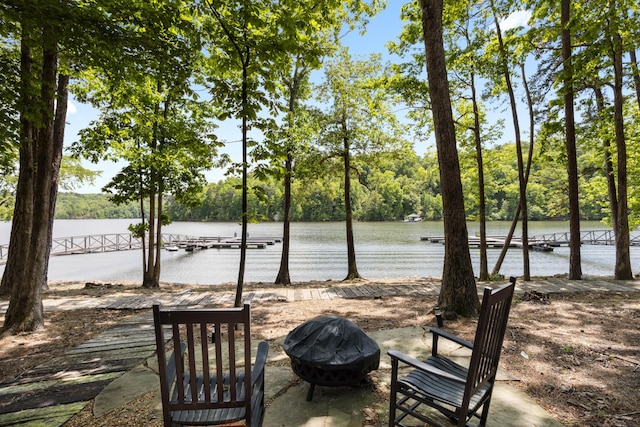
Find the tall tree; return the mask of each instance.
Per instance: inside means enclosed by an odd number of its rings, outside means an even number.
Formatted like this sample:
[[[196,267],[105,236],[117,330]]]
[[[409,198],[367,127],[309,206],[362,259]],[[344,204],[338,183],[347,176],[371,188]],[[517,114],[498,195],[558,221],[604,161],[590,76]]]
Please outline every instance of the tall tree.
[[[289,269],[290,237],[291,212],[292,190],[292,183],[294,171],[295,151],[298,147],[295,143],[295,135],[288,134],[284,136],[284,167],[282,176],[284,189],[283,212],[283,242],[279,270],[274,282],[276,284],[291,284]],[[288,122],[286,127],[291,133],[295,129],[300,129],[295,125],[300,123],[299,117],[303,113],[297,108],[300,97],[300,93],[304,86],[308,85],[308,78],[310,70],[303,65],[299,67],[297,61],[293,69],[290,78],[285,79],[285,86],[289,94],[289,98],[287,116]]]
[[[570,211],[570,259],[569,278],[574,280],[582,278],[580,251],[580,212],[578,187],[579,189],[578,176],[574,107],[574,93],[572,48],[570,19],[571,15],[571,0],[561,0],[561,34],[563,69],[563,92],[565,119],[565,143],[567,154],[568,184],[568,191]]]
[[[535,139],[535,114],[533,97],[530,90],[524,63],[520,63],[522,81],[528,108],[530,125],[529,126],[529,146],[527,160],[524,175],[524,183],[527,189],[533,164]],[[498,275],[509,247],[519,219],[522,208],[522,191],[520,187],[520,195],[515,213],[512,218],[512,222],[499,255],[492,271],[493,275]],[[529,212],[527,212],[527,217],[529,216]],[[528,191],[524,193],[529,194]]]
[[[68,27],[74,20],[74,13],[77,9],[53,1],[34,4],[27,2],[4,2],[0,8],[1,22],[9,22],[12,31],[8,36],[14,40],[19,40],[20,50],[20,77],[17,103],[20,120],[19,173],[7,264],[0,287],[3,293],[10,293],[10,303],[5,317],[4,330],[13,333],[35,330],[44,326],[42,291],[47,285],[47,270],[65,126],[69,77],[68,70],[61,66],[61,48],[69,36]]]
[[[402,128],[398,123],[396,115],[392,112],[393,100],[386,89],[386,80],[380,56],[373,56],[368,60],[353,60],[347,50],[342,50],[337,58],[325,65],[325,77],[318,87],[318,100],[326,106],[319,143],[330,157],[339,157],[342,163],[348,266],[346,281],[361,277],[357,268],[353,225],[352,188],[352,174],[357,173],[357,167],[354,163],[354,158],[361,156],[374,157],[376,153],[391,151],[399,147],[402,142]]]
[[[283,89],[288,100],[283,123],[271,131],[267,132],[265,140],[261,146],[254,149],[252,155],[259,159],[271,158],[271,163],[263,167],[258,167],[256,173],[259,177],[263,173],[267,176],[271,176],[282,180],[284,193],[282,211],[283,232],[281,256],[279,269],[274,282],[276,284],[291,284],[289,268],[291,211],[292,201],[292,185],[296,172],[295,164],[308,146],[310,135],[308,112],[300,106],[301,100],[306,99],[310,94],[309,76],[311,69],[302,58],[296,57],[292,70],[286,76],[282,74]]]
[[[442,17],[443,13],[443,0],[420,0],[428,79],[440,174],[444,218],[445,254],[442,284],[438,302],[444,311],[468,315],[478,315],[479,303],[469,249],[464,203],[459,164],[444,50]]]
[[[269,0],[256,1],[238,0],[223,2],[214,0],[210,0],[206,2],[211,18],[208,29],[210,53],[209,60],[209,83],[214,100],[226,110],[221,119],[239,119],[242,136],[242,156],[240,167],[242,182],[242,211],[241,250],[235,301],[235,306],[241,306],[244,283],[244,276],[247,254],[247,231],[249,219],[248,200],[249,149],[251,142],[249,138],[249,129],[265,129],[272,120],[258,117],[264,108],[270,113],[276,114],[275,106],[267,95],[275,91],[275,71],[290,59],[288,55],[295,42],[295,25],[284,25],[290,16],[286,10],[291,5],[287,2],[274,3]]]
[[[462,92],[460,101],[456,102],[460,117],[457,121],[458,131],[464,136],[467,132],[471,133],[469,145],[474,145],[477,168],[477,185],[478,215],[480,239],[480,267],[478,277],[481,281],[489,281],[487,250],[485,178],[484,177],[483,144],[487,134],[484,130],[486,126],[483,106],[480,101],[479,86],[481,74],[487,66],[483,52],[489,36],[488,26],[482,10],[478,10],[473,2],[458,2],[449,6],[449,29],[445,35],[447,54],[447,62],[457,77],[455,84],[458,92]]]
[[[341,29],[346,26],[351,29],[355,28],[356,23],[377,12],[379,8],[378,1],[364,2],[360,0],[313,2],[309,3],[297,0],[288,8],[286,17],[289,22],[308,23],[304,25],[295,25],[296,43],[292,45],[288,63],[284,62],[281,70],[275,70],[281,90],[272,95],[280,95],[283,99],[281,111],[284,115],[281,125],[277,126],[267,134],[265,140],[252,151],[252,156],[259,161],[268,161],[257,166],[255,173],[274,176],[283,181],[284,192],[283,209],[283,237],[280,267],[275,280],[276,284],[290,284],[289,263],[292,184],[295,174],[295,165],[307,148],[310,137],[309,121],[304,119],[309,115],[300,104],[311,95],[309,80],[312,71],[320,67],[323,58],[332,54],[338,47]]]
[[[143,9],[137,24],[141,37],[139,42],[146,47],[142,55],[129,64],[124,64],[119,73],[102,73],[91,70],[84,74],[84,84],[79,84],[77,90],[79,99],[90,102],[102,112],[99,119],[81,133],[81,142],[75,145],[76,150],[93,160],[104,158],[124,160],[128,163],[104,189],[117,204],[126,204],[136,200],[140,203],[141,223],[130,227],[131,231],[142,239],[143,287],[156,288],[160,287],[162,226],[168,222],[163,207],[163,199],[170,194],[186,205],[198,201],[197,196],[206,181],[202,172],[212,167],[217,145],[216,141],[211,137],[213,128],[210,118],[214,115],[208,102],[200,101],[191,87],[202,67],[201,43],[196,19],[182,19],[189,14],[185,4],[176,2],[158,9],[151,7]]]
[[[310,75],[313,70],[320,67],[322,58],[335,49],[339,28],[342,23],[339,12],[343,10],[341,6],[332,2],[307,4],[299,1],[289,12],[289,19],[299,22],[312,22],[316,24],[296,26],[297,43],[292,46],[288,62],[283,62],[283,69],[273,71],[281,85],[275,86],[277,92],[271,95],[281,97],[283,101],[281,109],[284,117],[280,124],[267,131],[263,142],[252,151],[252,157],[259,162],[255,174],[264,178],[271,176],[282,181],[284,190],[282,211],[283,233],[280,265],[274,284],[291,284],[289,268],[292,183],[296,174],[295,164],[308,148],[311,134],[309,114],[301,103],[311,97]]]
[[[620,7],[617,1],[611,1],[607,11],[607,30],[611,61],[613,66],[614,121],[617,158],[617,174],[618,180],[617,209],[615,225],[616,249],[616,262],[614,272],[616,280],[629,280],[633,278],[629,248],[629,230],[627,184],[627,154],[623,112],[624,106],[623,83],[623,58],[624,46],[621,34],[621,27],[624,20],[618,17]],[[621,9],[625,9],[623,4]]]
[[[485,62],[485,47],[491,34],[488,28],[484,11],[472,2],[459,2],[447,4],[443,33],[447,65],[455,79],[450,85],[452,104],[456,117],[455,126],[462,146],[469,145],[475,147],[476,166],[472,170],[477,172],[477,178],[472,185],[478,188],[477,194],[465,192],[473,206],[474,214],[480,221],[480,267],[479,276],[481,280],[488,280],[486,240],[486,199],[484,195],[484,165],[481,146],[496,135],[495,130],[488,126],[485,119],[485,108],[480,99],[478,85],[488,66]],[[406,103],[413,109],[408,114],[421,128],[429,130],[430,116],[423,113],[430,107],[428,90],[423,78],[425,57],[421,55],[415,55],[415,46],[423,41],[420,10],[408,5],[403,8],[403,15],[409,23],[403,28],[399,43],[392,43],[390,47],[391,51],[404,57],[411,55],[411,62],[395,66],[399,73],[396,85]]]
[[[525,170],[523,155],[523,151],[517,105],[513,86],[512,82],[507,49],[505,45],[499,20],[497,8],[492,0],[490,3],[495,25],[498,48],[498,54],[499,68],[500,72],[504,78],[507,91],[509,97],[516,144],[516,154],[518,161],[518,179],[520,191],[520,199],[519,208],[522,224],[523,275],[525,280],[530,280],[529,246],[528,243],[528,215],[526,191]]]

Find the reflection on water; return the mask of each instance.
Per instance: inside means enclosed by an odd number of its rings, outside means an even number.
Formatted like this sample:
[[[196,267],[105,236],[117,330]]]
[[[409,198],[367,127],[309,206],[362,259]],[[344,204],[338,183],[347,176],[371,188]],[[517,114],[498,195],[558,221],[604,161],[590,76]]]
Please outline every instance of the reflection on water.
[[[419,240],[423,236],[439,236],[443,234],[441,222],[404,223],[400,222],[354,223],[358,271],[366,278],[441,276],[444,253],[442,245]],[[347,271],[345,233],[344,223],[294,223],[291,227],[290,276],[293,281],[343,279]],[[217,284],[237,281],[240,251],[231,249],[208,249],[192,253],[184,251],[162,252],[162,282]],[[96,281],[141,280],[141,251],[124,251],[111,253],[51,257],[48,280],[79,280]],[[282,244],[277,244],[263,249],[248,250],[245,282],[273,282],[279,269]],[[109,233],[126,233],[128,225],[136,220],[62,220],[55,223],[54,237]],[[562,247],[550,252],[530,251],[531,274],[544,276],[567,273],[569,266],[569,248]],[[585,246],[581,248],[583,274],[612,276],[616,250],[611,246]],[[240,225],[235,223],[212,223],[180,222],[166,226],[164,232],[199,236],[232,236],[240,233]],[[501,274],[518,276],[522,274],[522,251],[510,248],[501,270]],[[249,237],[278,237],[282,235],[282,224],[278,223],[249,224]],[[568,231],[568,222],[537,222],[530,224],[530,235]],[[503,222],[493,222],[488,225],[488,235],[505,235],[510,224]],[[10,227],[9,223],[0,223],[0,244],[8,241]],[[586,222],[582,224],[582,231],[605,228],[599,222]],[[489,249],[489,269],[493,267],[499,254],[499,249]],[[479,250],[471,248],[471,254],[476,274],[479,266]],[[631,248],[633,271],[638,271],[638,248]],[[474,235],[479,228],[477,223],[468,223],[469,233]]]

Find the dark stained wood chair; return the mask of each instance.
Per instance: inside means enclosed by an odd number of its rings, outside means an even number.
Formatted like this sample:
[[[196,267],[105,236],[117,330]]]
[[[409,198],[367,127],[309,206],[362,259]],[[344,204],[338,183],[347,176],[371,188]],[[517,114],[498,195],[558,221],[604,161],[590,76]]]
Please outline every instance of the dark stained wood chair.
[[[395,350],[388,350],[392,365],[389,426],[404,426],[403,421],[408,415],[432,426],[443,426],[429,416],[423,405],[433,408],[445,415],[451,423],[460,427],[472,425],[468,424],[472,418],[479,418],[478,426],[485,426],[505,332],[516,280],[513,276],[509,283],[497,289],[485,288],[474,343],[469,342],[436,328],[430,328],[433,336],[432,355],[424,361],[420,361]],[[472,350],[469,366],[464,367],[442,355],[438,354],[438,343],[440,337]],[[403,378],[398,379],[398,368],[407,365],[413,369]]]
[[[161,309],[159,304],[154,304],[153,309],[164,421],[164,426],[189,425],[217,425],[244,421],[244,423],[231,425],[261,426],[264,414],[264,369],[269,345],[264,341],[259,343],[253,368],[251,362],[250,306],[246,303],[243,308],[177,310]],[[166,344],[172,344],[173,350],[168,359]]]

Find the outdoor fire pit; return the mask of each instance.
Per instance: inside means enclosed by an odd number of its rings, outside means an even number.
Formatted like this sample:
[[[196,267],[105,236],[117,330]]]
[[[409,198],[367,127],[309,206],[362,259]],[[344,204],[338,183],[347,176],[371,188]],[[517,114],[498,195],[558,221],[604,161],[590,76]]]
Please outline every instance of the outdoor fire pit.
[[[329,316],[322,316],[308,321],[300,325],[290,332],[285,339],[283,347],[286,354],[290,357],[292,370],[302,379],[310,383],[310,387],[307,397],[307,401],[311,401],[315,385],[328,386],[338,386],[353,385],[362,381],[367,373],[378,369],[380,357],[380,349],[376,342],[366,335],[360,328],[350,321],[341,317]]]

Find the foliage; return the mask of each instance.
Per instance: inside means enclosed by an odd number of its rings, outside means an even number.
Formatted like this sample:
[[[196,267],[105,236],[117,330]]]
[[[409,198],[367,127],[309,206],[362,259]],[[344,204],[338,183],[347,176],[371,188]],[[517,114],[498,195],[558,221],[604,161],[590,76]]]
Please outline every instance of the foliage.
[[[82,194],[67,192],[62,192],[58,194],[55,217],[57,219],[96,219],[119,218],[136,218],[140,217],[140,208],[138,203],[134,202],[117,205],[111,201],[107,194]]]
[[[3,38],[0,42],[0,220],[10,219],[13,213],[14,196],[16,180],[15,173],[15,167],[18,156],[19,124],[19,118],[17,113],[19,70],[19,47]]]
[[[358,182],[353,184],[352,195],[355,221],[401,220],[410,213],[419,213],[426,220],[442,220],[442,208],[435,152],[429,151],[422,158],[410,150],[398,156],[387,156],[376,165],[367,165],[360,171]],[[557,155],[557,146],[555,151],[537,152],[535,157],[540,159],[533,171],[528,188],[530,216],[531,220],[567,220],[568,209],[564,186],[566,171],[562,156]],[[341,179],[336,175],[326,173],[316,178],[307,177],[294,182],[292,208],[292,221],[340,221],[344,219],[344,208]],[[485,150],[488,220],[510,220],[518,204],[517,170],[513,144],[504,144]],[[189,208],[169,199],[167,208],[174,220],[237,221],[241,214],[240,192],[237,177],[208,185],[202,205]],[[584,178],[581,194],[582,219],[601,220],[607,216],[606,187],[602,193],[601,176],[593,173],[584,153],[580,158],[581,174]],[[260,199],[250,191],[250,210],[272,221],[282,219],[282,189],[276,179],[259,180],[249,179],[249,187],[261,187],[267,199]],[[474,167],[475,161],[470,155],[461,155],[461,165],[467,218],[474,219],[477,215],[477,179]]]
[[[19,46],[8,42],[4,39],[0,39],[0,142],[0,185],[4,181],[4,177],[12,173],[18,155],[17,151],[19,136],[19,118],[17,112],[19,71]]]

